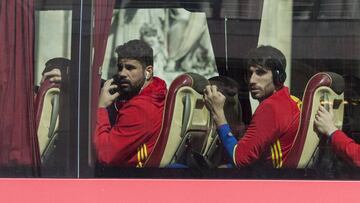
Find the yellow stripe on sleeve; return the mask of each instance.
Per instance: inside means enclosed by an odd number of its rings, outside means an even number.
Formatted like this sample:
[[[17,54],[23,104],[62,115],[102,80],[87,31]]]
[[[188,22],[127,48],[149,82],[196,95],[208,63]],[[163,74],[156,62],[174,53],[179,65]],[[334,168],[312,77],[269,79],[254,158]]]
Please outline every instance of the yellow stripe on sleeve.
[[[147,159],[148,155],[147,151],[147,147],[145,143],[144,145],[144,149],[145,159]]]
[[[144,160],[144,150],[143,145],[141,145],[140,149],[141,157],[140,155],[141,159],[140,161]]]
[[[137,158],[139,163],[141,160],[141,158],[140,155],[141,157],[140,153],[140,149],[138,149],[137,152]]]
[[[291,99],[295,102],[296,102],[298,108],[301,109],[302,105],[302,101],[300,99],[293,95],[290,95]]]
[[[276,168],[279,168],[279,155],[278,150],[276,146],[276,142],[275,144],[274,142],[273,147],[275,155],[275,158]]]
[[[277,145],[279,153],[279,157],[280,163],[279,164],[279,168],[281,168],[283,163],[282,160],[283,162],[282,157],[282,152],[280,143],[279,138],[276,143],[277,143]]]
[[[270,145],[271,152],[271,156],[274,169],[276,166],[275,159],[274,150],[272,145]]]

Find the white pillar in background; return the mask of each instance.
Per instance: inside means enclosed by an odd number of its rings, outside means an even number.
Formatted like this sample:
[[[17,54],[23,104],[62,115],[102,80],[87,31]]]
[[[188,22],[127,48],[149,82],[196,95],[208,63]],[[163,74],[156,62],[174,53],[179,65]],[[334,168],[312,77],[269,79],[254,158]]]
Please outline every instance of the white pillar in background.
[[[287,63],[286,70],[287,78],[284,84],[290,88],[291,70],[291,52],[292,34],[292,30],[293,0],[264,0],[263,4],[263,8],[259,36],[258,45],[269,45],[273,46],[277,48],[283,52],[286,58]],[[258,101],[251,98],[250,95],[250,101],[253,114],[256,109],[258,105]]]

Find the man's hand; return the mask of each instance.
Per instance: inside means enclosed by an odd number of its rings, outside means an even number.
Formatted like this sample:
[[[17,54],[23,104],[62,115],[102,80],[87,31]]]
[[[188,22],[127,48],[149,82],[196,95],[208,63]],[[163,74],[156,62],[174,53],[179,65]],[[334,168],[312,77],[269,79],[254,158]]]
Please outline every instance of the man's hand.
[[[320,106],[318,111],[315,117],[315,122],[314,120],[316,130],[322,134],[323,134],[329,137],[332,133],[336,131],[337,129],[334,123],[333,107],[331,103],[330,104],[329,112],[322,106]]]
[[[98,107],[101,108],[105,108],[112,104],[116,99],[116,98],[120,96],[120,94],[121,93],[117,92],[113,94],[110,94],[110,90],[117,88],[117,85],[112,85],[112,83],[114,80],[115,79],[110,79],[105,82],[100,94]]]
[[[224,109],[223,111],[225,100],[226,98],[225,97],[222,93],[217,90],[217,86],[213,85],[207,85],[204,91],[204,97],[205,103],[207,107],[212,114],[215,122],[218,127],[222,125],[227,123],[224,113]]]
[[[61,82],[61,71],[58,69],[56,68],[52,70],[43,74],[42,78],[40,82],[41,85],[45,80],[49,78],[50,82],[58,83]]]

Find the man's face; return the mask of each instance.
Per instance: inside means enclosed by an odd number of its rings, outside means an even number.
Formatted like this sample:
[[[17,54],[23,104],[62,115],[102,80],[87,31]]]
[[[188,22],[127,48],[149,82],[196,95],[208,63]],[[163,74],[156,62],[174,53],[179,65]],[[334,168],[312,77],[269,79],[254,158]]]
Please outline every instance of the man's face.
[[[252,98],[257,100],[260,102],[270,96],[274,93],[276,89],[274,84],[273,79],[272,71],[267,69],[260,66],[251,66],[248,70],[249,87]]]
[[[127,97],[131,97],[139,93],[145,82],[145,69],[142,64],[138,60],[132,59],[123,58],[118,60],[118,76],[120,80],[119,81],[119,88],[122,96]]]

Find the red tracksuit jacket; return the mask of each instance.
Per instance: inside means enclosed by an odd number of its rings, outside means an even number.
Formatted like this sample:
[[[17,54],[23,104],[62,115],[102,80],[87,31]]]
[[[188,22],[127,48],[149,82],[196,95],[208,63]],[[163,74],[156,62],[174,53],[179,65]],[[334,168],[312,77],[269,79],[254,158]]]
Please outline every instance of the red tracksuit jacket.
[[[117,103],[118,109],[118,113],[115,125],[111,128],[106,108],[98,108],[96,130],[94,140],[95,146],[97,153],[97,158],[100,163],[110,166],[137,167],[142,167],[147,158],[152,151],[159,134],[162,123],[162,121],[165,99],[167,91],[165,82],[159,78],[154,77],[151,83],[137,95],[127,101]]]
[[[352,139],[346,136],[342,131],[338,130],[337,129],[332,136],[331,140],[331,144],[336,154],[337,154],[349,162],[353,164],[358,167],[360,167],[360,145],[358,144]]]
[[[290,98],[288,87],[284,87],[260,103],[256,110],[245,134],[238,142],[234,151],[234,162],[238,166],[247,166],[259,160],[266,165],[276,168],[281,168],[287,156],[297,132],[299,121],[300,112],[295,101]]]

